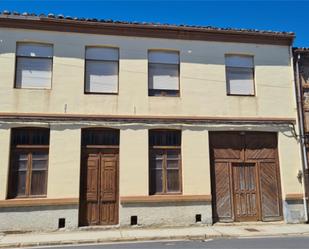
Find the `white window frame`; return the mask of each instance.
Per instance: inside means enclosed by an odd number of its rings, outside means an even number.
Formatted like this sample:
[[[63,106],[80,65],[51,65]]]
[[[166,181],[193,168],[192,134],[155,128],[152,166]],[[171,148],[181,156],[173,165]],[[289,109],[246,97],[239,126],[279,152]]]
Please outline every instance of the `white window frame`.
[[[148,51],[148,96],[154,97],[158,96],[169,97],[180,97],[180,52],[175,50],[152,49],[151,49],[149,50]],[[162,64],[163,65],[170,65],[177,66],[177,70],[178,76],[177,74],[178,80],[178,89],[155,89],[150,87],[150,68],[152,64],[158,65]],[[151,53],[170,53],[177,54],[177,60],[176,62],[171,59],[167,62],[162,62],[153,56],[153,59],[151,59]]]
[[[17,42],[16,44],[15,65],[14,89],[27,89],[44,90],[48,90],[52,89],[53,69],[53,51],[54,49],[53,44],[48,43],[32,42]],[[50,82],[48,87],[23,87],[22,85],[22,77],[20,78],[21,82],[17,82],[18,80],[18,67],[19,59],[43,60],[49,60],[50,62]],[[35,53],[30,52],[30,54],[28,55],[20,55],[19,52],[20,47],[27,44],[31,46],[36,46],[34,45],[41,46],[46,46],[50,47],[51,51],[51,55],[49,56],[36,56]]]
[[[226,87],[227,95],[230,96],[256,96],[255,75],[254,57],[253,55],[241,54],[225,54],[225,63],[226,83]],[[252,88],[253,92],[251,93],[245,94],[247,93],[239,93],[241,92],[235,93],[231,92],[230,88],[229,75],[229,71],[232,70],[238,70],[236,69],[243,70],[251,70],[252,72]],[[246,57],[251,59],[252,64],[250,65],[229,65],[228,60],[229,57],[234,57]]]
[[[84,94],[90,95],[93,94],[116,95],[120,94],[119,93],[119,64],[120,52],[118,47],[98,46],[86,46],[85,49],[85,56],[84,75]],[[87,90],[87,62],[113,62],[117,64],[117,90],[114,92],[93,91]],[[99,58],[93,58],[91,59],[87,58],[87,49],[112,49],[117,50],[118,54],[117,60],[113,59],[114,60],[109,59]]]

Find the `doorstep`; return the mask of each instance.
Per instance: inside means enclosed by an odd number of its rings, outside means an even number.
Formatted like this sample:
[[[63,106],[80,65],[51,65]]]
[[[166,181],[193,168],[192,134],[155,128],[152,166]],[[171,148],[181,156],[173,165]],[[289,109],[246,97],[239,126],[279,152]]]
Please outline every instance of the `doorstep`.
[[[275,221],[269,222],[257,221],[253,221],[251,222],[217,222],[212,225],[215,226],[251,226],[272,225],[285,225],[288,224],[283,221]]]

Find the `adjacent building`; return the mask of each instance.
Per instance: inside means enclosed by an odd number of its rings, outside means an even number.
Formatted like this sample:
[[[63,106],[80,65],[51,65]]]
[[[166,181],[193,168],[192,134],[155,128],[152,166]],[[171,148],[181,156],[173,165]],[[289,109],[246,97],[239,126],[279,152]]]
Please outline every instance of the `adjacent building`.
[[[53,15],[43,16],[3,12],[0,17],[0,230],[44,230],[101,225],[129,226],[134,225],[189,225],[197,223],[260,221],[282,221],[290,223],[305,222],[307,218],[304,205],[304,187],[299,175],[302,170],[302,154],[299,142],[297,108],[294,82],[292,45],[294,33],[151,24],[116,22],[93,19],[79,19]]]
[[[299,176],[301,180],[303,177],[304,184],[304,188],[305,198],[304,202],[306,210],[308,216],[309,204],[308,200],[309,196],[309,166],[308,162],[309,144],[309,86],[309,48],[294,48],[294,65],[295,73],[296,89],[298,109],[299,115],[300,141],[301,149],[303,160],[303,169]]]

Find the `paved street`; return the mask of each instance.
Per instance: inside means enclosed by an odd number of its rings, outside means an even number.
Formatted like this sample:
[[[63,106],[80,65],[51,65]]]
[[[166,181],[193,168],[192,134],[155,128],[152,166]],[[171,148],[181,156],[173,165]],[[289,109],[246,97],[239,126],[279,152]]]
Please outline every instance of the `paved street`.
[[[82,249],[167,249],[165,248],[172,249],[176,248],[179,249],[197,249],[201,248],[210,249],[222,249],[226,248],[231,249],[294,249],[309,249],[309,237],[275,237],[269,238],[241,238],[221,239],[217,239],[202,241],[176,241],[154,242],[124,243],[120,243],[93,245],[87,245],[55,247],[50,247],[54,249],[71,249],[75,248]],[[48,247],[43,247],[39,249],[48,248]]]

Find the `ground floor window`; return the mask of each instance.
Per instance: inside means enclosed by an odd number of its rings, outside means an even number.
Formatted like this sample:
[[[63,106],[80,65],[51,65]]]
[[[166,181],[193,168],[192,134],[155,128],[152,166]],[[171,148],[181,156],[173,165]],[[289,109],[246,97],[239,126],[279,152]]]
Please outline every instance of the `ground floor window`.
[[[181,188],[181,132],[173,130],[151,130],[149,133],[149,192],[151,195],[156,194],[166,194],[181,193],[182,189]]]
[[[11,198],[40,197],[46,196],[47,188],[48,154],[49,156],[49,129],[38,128],[38,129],[23,128],[21,129],[12,129],[11,146],[10,175],[8,197]]]

